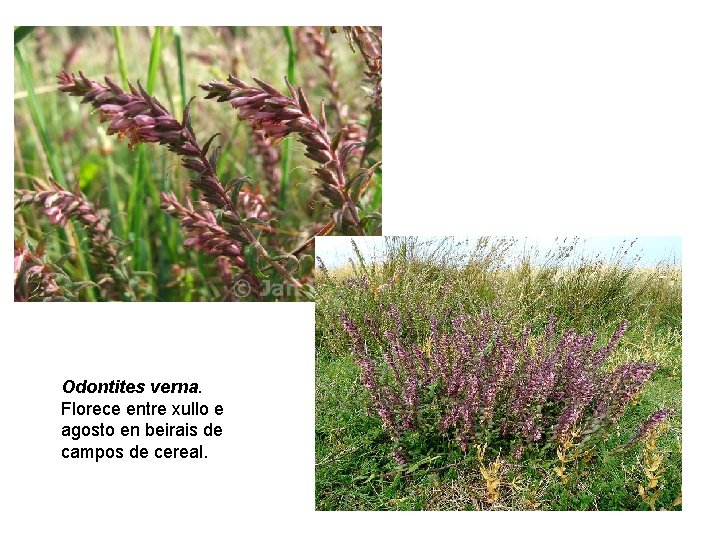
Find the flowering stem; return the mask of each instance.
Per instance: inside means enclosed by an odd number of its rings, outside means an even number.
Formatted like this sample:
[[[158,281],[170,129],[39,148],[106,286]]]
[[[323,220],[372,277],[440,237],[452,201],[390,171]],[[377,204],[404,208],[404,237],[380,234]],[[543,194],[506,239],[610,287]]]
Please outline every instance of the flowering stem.
[[[84,102],[89,102],[100,111],[100,123],[109,121],[108,135],[130,136],[131,144],[146,143],[158,143],[167,147],[174,153],[183,157],[183,166],[199,175],[189,183],[201,192],[204,202],[224,213],[234,222],[242,241],[252,245],[260,256],[268,260],[271,266],[290,283],[305,293],[305,288],[292,274],[268,254],[252,233],[243,219],[243,215],[248,212],[256,213],[262,210],[262,199],[245,199],[245,209],[242,214],[219,180],[215,165],[206,157],[212,138],[201,149],[189,124],[189,103],[185,109],[182,124],[141,86],[139,90],[132,87],[129,94],[106,77],[107,86],[88,79],[80,72],[79,77],[62,71],[58,76],[61,91],[76,96],[82,96]]]
[[[264,248],[255,237],[247,226],[240,220],[240,228],[247,241],[257,250],[258,254],[269,262],[271,266],[291,284],[300,291],[304,289],[303,285],[296,279],[280,264],[277,261],[273,260]]]

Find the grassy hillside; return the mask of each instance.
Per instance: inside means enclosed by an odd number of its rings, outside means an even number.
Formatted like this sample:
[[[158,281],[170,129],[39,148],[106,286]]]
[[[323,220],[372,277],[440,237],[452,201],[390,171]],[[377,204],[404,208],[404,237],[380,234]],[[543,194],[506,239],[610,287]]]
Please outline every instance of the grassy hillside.
[[[611,260],[579,253],[575,241],[560,243],[548,254],[530,253],[519,261],[509,258],[510,239],[485,239],[471,246],[447,239],[443,242],[424,242],[411,238],[389,238],[385,254],[365,259],[359,250],[347,267],[323,272],[318,281],[316,316],[316,504],[318,509],[615,509],[681,508],[681,268],[664,263],[653,268],[638,268],[621,245]],[[580,332],[597,332],[599,344],[606,343],[623,319],[629,321],[628,329],[604,368],[608,372],[627,362],[652,362],[658,366],[642,390],[630,402],[619,421],[591,445],[576,445],[563,452],[556,440],[544,439],[526,446],[521,457],[513,456],[514,442],[479,429],[474,443],[464,450],[447,434],[416,431],[402,440],[407,453],[403,464],[392,458],[397,444],[373,410],[360,370],[351,353],[352,343],[340,320],[343,313],[360,326],[379,370],[384,363],[368,329],[376,325],[381,332],[395,329],[393,305],[401,317],[403,340],[424,350],[431,334],[431,318],[437,318],[440,328],[450,328],[456,315],[479,316],[484,311],[510,332],[520,332],[528,324],[531,330],[530,342],[538,341],[549,314],[557,317],[558,331],[573,327]],[[624,446],[650,414],[665,407],[673,410],[657,437],[657,445],[646,438],[629,446]]]

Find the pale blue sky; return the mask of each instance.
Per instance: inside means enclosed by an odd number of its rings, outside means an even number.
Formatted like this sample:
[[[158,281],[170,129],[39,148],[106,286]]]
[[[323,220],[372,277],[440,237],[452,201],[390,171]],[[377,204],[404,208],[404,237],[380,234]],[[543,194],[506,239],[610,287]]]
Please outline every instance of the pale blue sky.
[[[638,255],[637,266],[653,266],[660,262],[672,262],[678,265],[682,264],[681,237],[659,236],[631,237],[606,236],[604,237],[580,237],[578,243],[579,252],[609,258],[615,250],[624,242],[628,244],[633,240],[637,240],[628,252],[627,261]],[[328,267],[344,266],[352,255],[351,239],[347,237],[323,237],[316,240],[316,255],[320,256]],[[536,248],[542,255],[557,245],[556,237],[538,236],[528,236],[523,238],[517,237],[517,243],[513,249],[513,254],[520,255],[524,249],[529,250]],[[367,256],[382,253],[385,243],[383,237],[356,237],[355,240],[362,253]],[[459,241],[468,238],[473,245],[475,237],[455,237]],[[424,240],[432,240],[432,237],[420,237]]]

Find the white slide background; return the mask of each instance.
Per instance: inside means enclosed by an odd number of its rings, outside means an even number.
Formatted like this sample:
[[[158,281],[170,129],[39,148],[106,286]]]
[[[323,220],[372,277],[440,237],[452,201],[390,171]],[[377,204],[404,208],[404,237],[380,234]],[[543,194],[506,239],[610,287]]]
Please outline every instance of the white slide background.
[[[101,306],[92,313],[80,306],[18,306],[9,339],[18,345],[2,362],[13,365],[11,377],[3,375],[3,465],[8,467],[2,484],[10,506],[3,507],[17,524],[16,534],[24,538],[167,538],[222,538],[263,521],[268,531],[292,533],[291,521],[266,519],[283,507],[303,515],[313,511],[313,364],[314,330],[313,304],[278,305],[177,304],[171,307],[130,305]],[[144,428],[145,420],[152,424],[219,424],[224,428],[221,437],[139,438],[136,443],[151,449],[156,446],[196,446],[202,440],[207,459],[129,459],[86,460],[61,458],[63,446],[124,447],[129,451],[129,438],[119,436],[119,426],[128,421]],[[156,416],[152,418],[60,416],[61,401],[84,403],[152,403],[222,403],[224,415],[203,417]],[[97,381],[123,380],[148,383],[143,394],[64,394],[61,387],[66,379]],[[117,426],[115,437],[86,437],[76,443],[60,436],[62,425],[93,425],[103,421]],[[156,396],[150,392],[149,381],[198,382],[202,393]]]
[[[384,233],[389,234],[683,235],[684,297],[684,511],[672,514],[539,513],[383,514],[314,512],[313,367],[313,305],[13,306],[10,296],[10,168],[13,158],[8,142],[1,147],[6,189],[2,190],[2,250],[7,255],[1,316],[0,435],[0,538],[427,538],[500,535],[544,537],[699,537],[714,509],[717,372],[717,198],[720,109],[718,8],[714,2],[417,2],[288,2],[199,5],[128,0],[111,5],[85,2],[14,4],[5,9],[14,24],[382,24],[384,28]],[[201,461],[78,463],[59,458],[61,384],[68,378],[197,381],[203,389],[202,400],[224,404],[223,437],[206,445],[210,458]],[[7,25],[3,33],[4,98],[0,104],[6,135],[12,123],[10,33]]]

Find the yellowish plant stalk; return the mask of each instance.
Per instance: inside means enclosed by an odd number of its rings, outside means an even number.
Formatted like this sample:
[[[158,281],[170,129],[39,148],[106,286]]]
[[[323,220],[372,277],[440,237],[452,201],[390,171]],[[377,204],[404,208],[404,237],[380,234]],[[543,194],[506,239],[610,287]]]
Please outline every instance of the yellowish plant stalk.
[[[657,449],[657,440],[669,427],[669,423],[664,422],[652,429],[646,438],[642,453],[642,463],[643,471],[647,479],[647,483],[638,483],[638,492],[642,501],[646,503],[651,510],[655,511],[657,502],[662,490],[661,481],[664,470],[661,466],[664,458],[663,454]]]

